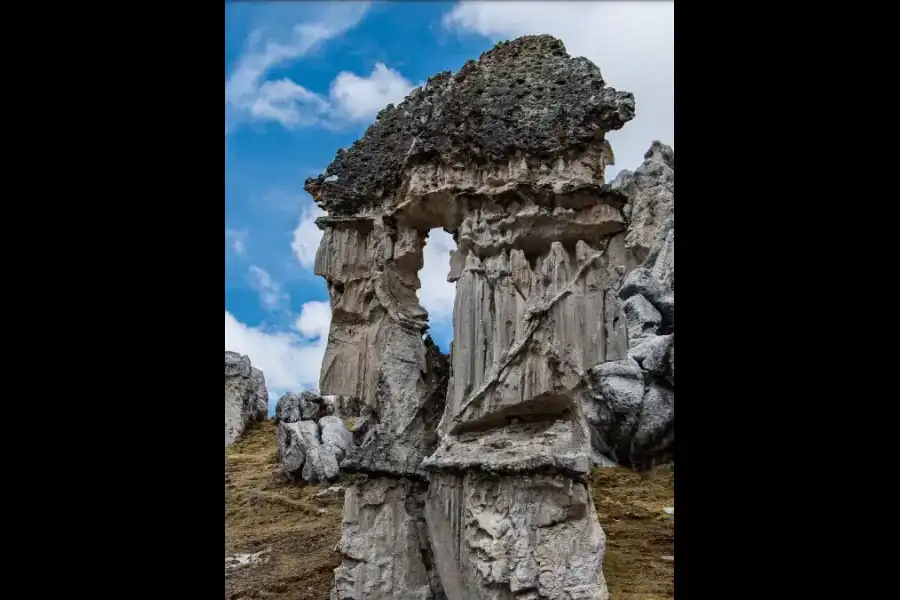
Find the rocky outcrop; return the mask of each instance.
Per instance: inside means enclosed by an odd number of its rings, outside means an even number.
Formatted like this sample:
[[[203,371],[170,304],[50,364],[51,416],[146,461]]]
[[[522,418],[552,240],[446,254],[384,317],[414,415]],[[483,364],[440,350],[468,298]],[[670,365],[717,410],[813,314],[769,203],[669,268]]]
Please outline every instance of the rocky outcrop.
[[[633,172],[624,170],[618,174],[612,186],[626,194],[629,200],[623,211],[629,221],[625,244],[639,262],[643,262],[647,256],[667,218],[674,213],[674,149],[658,141],[654,141],[644,158],[642,165]]]
[[[235,352],[225,351],[225,447],[240,438],[249,423],[263,420],[267,417],[268,407],[268,394],[263,373],[258,369],[251,366],[250,359]]]
[[[332,600],[382,598],[433,599],[444,598],[440,582],[432,566],[431,550],[424,519],[426,483],[407,478],[377,477],[352,486],[345,494],[342,536],[335,549],[344,557],[342,564],[335,570],[335,583],[331,596]]]
[[[334,480],[339,474],[339,465],[353,445],[353,437],[343,421],[358,416],[358,409],[354,416],[353,411],[359,403],[331,396],[324,397],[308,389],[300,394],[287,393],[280,398],[276,406],[275,416],[276,420],[277,459],[284,473],[292,479],[314,484]]]
[[[629,326],[619,298],[656,223],[654,212],[667,205],[662,191],[641,195],[657,166],[625,175],[613,185],[606,184],[603,173],[614,157],[604,133],[620,128],[634,116],[634,97],[607,87],[598,68],[586,59],[569,57],[560,41],[549,36],[528,36],[498,45],[454,74],[439,73],[397,106],[389,105],[352,149],[340,151],[325,173],[304,186],[328,215],[316,220],[323,234],[314,269],[327,281],[333,314],[320,382],[321,393],[357,399],[363,406],[342,468],[368,474],[367,482],[347,490],[340,566],[336,571],[333,600],[605,600],[608,595],[601,568],[605,542],[585,479],[593,464],[606,460],[596,450],[604,443],[596,400],[587,393],[586,374],[599,365],[631,360],[650,369],[659,351],[649,347],[640,362],[629,356]],[[425,239],[433,227],[452,232],[458,247],[451,257],[448,278],[456,283],[453,347],[447,358],[425,336],[428,315],[416,298]],[[663,147],[650,155],[667,165]],[[664,335],[649,323],[644,334]],[[643,232],[632,236],[630,221]]]
[[[431,480],[425,514],[432,540],[441,540],[432,546],[447,597],[470,600],[603,599],[609,598],[601,569],[606,537],[599,524],[589,490],[581,481],[560,474],[538,473],[496,476],[477,470],[470,470],[463,474],[437,473]]]
[[[654,142],[640,168],[617,179],[629,195],[629,205],[634,207],[626,239],[629,251],[645,259],[643,264],[630,272],[622,283],[619,294],[627,331],[627,356],[596,365],[586,373],[584,405],[591,428],[591,439],[596,454],[638,470],[644,470],[673,459],[675,398],[674,389],[674,325],[675,321],[674,284],[674,150],[658,142]],[[651,239],[649,252],[644,251]]]

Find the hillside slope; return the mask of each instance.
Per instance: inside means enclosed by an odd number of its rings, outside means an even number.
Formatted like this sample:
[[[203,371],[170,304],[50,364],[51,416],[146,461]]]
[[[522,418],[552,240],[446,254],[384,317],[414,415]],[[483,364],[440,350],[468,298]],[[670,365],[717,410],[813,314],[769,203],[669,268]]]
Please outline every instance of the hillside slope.
[[[328,492],[329,486],[300,486],[282,480],[277,473],[274,421],[266,421],[252,426],[243,439],[226,449],[225,518],[225,600],[271,599],[276,600],[328,600],[333,578],[332,570],[340,564],[340,557],[332,551],[340,536],[343,492]],[[648,474],[640,475],[624,469],[597,469],[592,475],[591,482],[599,519],[608,538],[604,568],[612,600],[667,600],[674,597],[674,563],[664,558],[674,556],[674,519],[662,510],[674,505],[674,474],[671,467],[662,467]],[[228,566],[256,553],[262,553],[248,565]],[[352,476],[334,485],[346,486],[352,484]]]
[[[315,496],[329,486],[301,486],[282,480],[277,474],[275,428],[274,421],[269,420],[252,426],[245,434],[243,439],[226,449],[225,520],[225,558],[234,554],[263,552],[261,558],[266,562],[225,569],[225,599],[327,600],[333,577],[333,570],[341,561],[331,550],[339,538],[343,501],[343,492]]]

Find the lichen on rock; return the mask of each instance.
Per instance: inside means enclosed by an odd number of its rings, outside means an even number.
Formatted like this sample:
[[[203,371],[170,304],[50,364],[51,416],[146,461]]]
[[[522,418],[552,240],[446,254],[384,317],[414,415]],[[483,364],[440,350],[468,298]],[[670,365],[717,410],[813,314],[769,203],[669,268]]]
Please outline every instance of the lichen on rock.
[[[598,67],[585,58],[570,58],[562,42],[550,35],[535,35],[500,43],[476,60],[469,61],[455,75],[445,71],[429,78],[425,86],[415,89],[399,106],[387,105],[366,132],[349,150],[341,150],[322,176],[306,180],[306,188],[330,215],[345,216],[376,210],[391,197],[400,199],[415,167],[491,171],[513,163],[533,163],[536,178],[546,172],[559,171],[560,162],[570,162],[573,158],[589,159],[587,163],[577,165],[579,171],[595,170],[598,162],[610,163],[611,151],[602,134],[617,130],[634,117],[635,105],[632,94],[607,87]]]

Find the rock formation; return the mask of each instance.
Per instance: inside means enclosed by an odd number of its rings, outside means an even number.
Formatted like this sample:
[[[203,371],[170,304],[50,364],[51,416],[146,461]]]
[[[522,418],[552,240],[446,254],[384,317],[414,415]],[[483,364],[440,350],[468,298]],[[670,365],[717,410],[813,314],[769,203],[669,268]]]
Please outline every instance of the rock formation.
[[[291,478],[315,484],[335,479],[339,473],[339,465],[353,444],[353,437],[346,427],[344,419],[359,416],[359,401],[332,396],[323,397],[308,389],[300,394],[287,393],[278,400],[275,410],[277,447],[277,459],[285,474]]]
[[[561,42],[549,36],[528,36],[498,45],[454,74],[439,73],[397,106],[389,105],[350,150],[341,150],[324,174],[304,186],[328,215],[316,220],[324,233],[314,270],[327,281],[333,314],[320,381],[321,393],[358,399],[365,407],[341,468],[367,474],[367,480],[347,490],[333,600],[599,600],[609,597],[601,568],[605,541],[585,479],[602,450],[645,434],[641,428],[625,431],[607,414],[615,399],[591,388],[592,367],[629,361],[629,322],[618,298],[632,271],[653,273],[664,252],[648,251],[662,223],[657,210],[674,210],[671,197],[647,184],[659,178],[654,157],[674,153],[660,145],[643,167],[608,186],[603,173],[614,157],[604,133],[622,128],[635,114],[633,95],[607,87],[598,68],[585,58],[570,58]],[[433,227],[451,231],[458,245],[450,260],[448,280],[456,282],[453,345],[448,359],[426,338],[427,316],[416,295],[425,239]],[[636,278],[624,300],[649,313],[642,340],[670,334],[661,315],[654,330],[651,311],[632,296],[666,303],[665,290],[640,286]],[[641,372],[655,368],[659,342],[633,361]],[[640,405],[664,402],[649,392],[640,396]],[[647,451],[664,442],[650,435]]]
[[[268,399],[268,394],[263,373],[258,369],[251,366],[250,359],[235,352],[225,351],[225,447],[238,440],[250,422],[263,420],[267,417]]]
[[[630,271],[620,287],[619,296],[626,323],[628,349],[626,357],[599,364],[589,370],[585,378],[585,407],[590,425],[595,453],[641,471],[673,457],[674,429],[674,150],[655,141],[646,154],[644,163],[633,173],[622,171],[614,183],[630,197],[625,211],[631,213],[625,244],[629,252],[645,261],[640,267]]]

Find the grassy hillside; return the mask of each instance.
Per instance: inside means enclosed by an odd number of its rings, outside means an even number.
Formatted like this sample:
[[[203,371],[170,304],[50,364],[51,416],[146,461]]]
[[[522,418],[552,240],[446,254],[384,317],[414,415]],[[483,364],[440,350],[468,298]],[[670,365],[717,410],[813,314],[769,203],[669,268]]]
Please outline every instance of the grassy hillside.
[[[225,599],[327,600],[334,570],[341,560],[331,551],[339,538],[343,499],[342,493],[313,497],[327,487],[308,486],[304,488],[277,478],[275,431],[274,421],[255,424],[243,439],[226,450],[226,473],[229,480],[225,487],[225,554],[253,553],[268,549],[268,561],[261,564],[225,570]]]
[[[674,550],[674,517],[665,513],[663,508],[674,507],[674,469],[664,466],[646,474],[638,474],[626,469],[595,469],[591,476],[591,485],[599,520],[607,536],[607,548],[603,568],[610,591],[611,600],[668,600],[674,598]]]
[[[334,568],[341,562],[333,550],[339,536],[344,493],[318,495],[330,486],[298,486],[279,479],[275,459],[275,426],[271,420],[254,426],[241,441],[226,449],[225,518],[225,555],[261,552],[262,563],[225,570],[225,600],[328,600]],[[607,536],[607,551],[604,568],[613,600],[660,600],[673,598],[674,563],[661,558],[674,555],[674,519],[663,512],[663,507],[674,506],[674,475],[670,469],[663,468],[643,477],[626,470],[595,470],[591,479],[597,511]],[[350,485],[350,478],[337,485]]]

